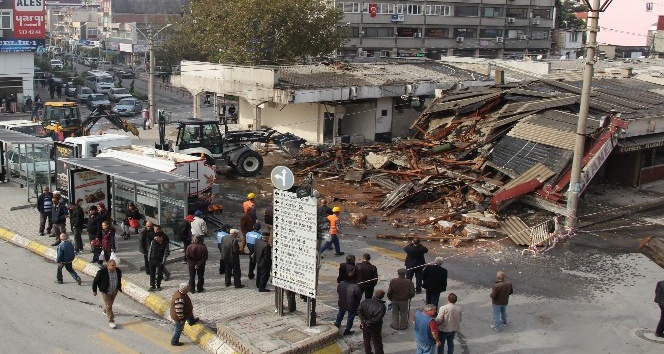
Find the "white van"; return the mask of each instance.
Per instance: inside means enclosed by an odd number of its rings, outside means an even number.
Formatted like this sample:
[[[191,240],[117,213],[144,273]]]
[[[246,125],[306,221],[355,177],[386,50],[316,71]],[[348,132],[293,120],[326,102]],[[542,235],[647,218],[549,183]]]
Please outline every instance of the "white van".
[[[98,61],[97,64],[97,69],[105,71],[112,70],[112,63],[109,61]]]
[[[63,62],[61,60],[55,59],[51,59],[50,62],[50,66],[53,68],[58,68],[62,69],[63,67]]]
[[[100,135],[95,135],[76,137],[67,137],[64,142],[77,145],[79,146],[81,157],[85,158],[88,157],[94,157],[103,151],[110,148],[124,146],[131,146],[131,140],[128,136],[117,134],[104,134]]]

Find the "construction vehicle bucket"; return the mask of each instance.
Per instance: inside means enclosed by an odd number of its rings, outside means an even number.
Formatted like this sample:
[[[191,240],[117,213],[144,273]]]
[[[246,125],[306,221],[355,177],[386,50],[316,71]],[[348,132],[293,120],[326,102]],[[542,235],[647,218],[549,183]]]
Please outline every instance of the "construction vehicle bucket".
[[[291,133],[280,133],[272,136],[271,139],[273,143],[277,145],[280,149],[293,156],[298,156],[299,154],[301,145],[307,141]]]

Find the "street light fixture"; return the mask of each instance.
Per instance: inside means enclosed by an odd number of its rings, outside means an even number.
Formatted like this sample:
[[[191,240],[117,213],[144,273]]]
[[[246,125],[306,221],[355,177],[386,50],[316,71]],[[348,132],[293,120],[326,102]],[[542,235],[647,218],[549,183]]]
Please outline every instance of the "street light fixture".
[[[155,122],[156,104],[154,82],[154,72],[155,60],[153,50],[154,44],[154,40],[159,33],[165,29],[171,26],[173,24],[167,24],[158,30],[153,34],[152,31],[152,26],[148,26],[148,33],[147,35],[136,26],[132,25],[148,42],[148,53],[149,57],[148,70],[148,106],[149,118],[154,125],[154,121]]]

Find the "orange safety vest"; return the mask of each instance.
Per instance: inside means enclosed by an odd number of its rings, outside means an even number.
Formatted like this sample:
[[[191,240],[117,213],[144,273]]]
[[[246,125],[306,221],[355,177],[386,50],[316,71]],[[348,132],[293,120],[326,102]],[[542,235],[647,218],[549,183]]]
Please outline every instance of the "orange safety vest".
[[[337,228],[338,216],[333,214],[326,217],[330,223],[330,227],[329,232],[331,235],[336,235],[339,233],[339,229]]]
[[[246,213],[249,208],[250,207],[254,207],[254,211],[256,209],[255,207],[255,203],[253,201],[249,200],[248,200],[243,203],[243,211]]]

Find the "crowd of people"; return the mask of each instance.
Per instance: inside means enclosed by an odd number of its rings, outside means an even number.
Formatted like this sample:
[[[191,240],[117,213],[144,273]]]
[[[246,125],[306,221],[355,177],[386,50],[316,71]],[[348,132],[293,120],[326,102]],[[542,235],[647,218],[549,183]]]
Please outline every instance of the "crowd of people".
[[[426,262],[427,248],[415,236],[403,249],[405,256],[404,267],[396,270],[396,276],[389,281],[386,290],[377,289],[379,278],[377,267],[371,263],[371,254],[364,253],[358,263],[355,255],[347,254],[344,262],[339,263],[337,280],[338,310],[334,325],[340,329],[345,318],[342,335],[353,335],[355,318],[359,318],[359,328],[362,332],[365,353],[383,354],[382,332],[383,320],[387,312],[392,311],[390,327],[397,331],[407,330],[412,324],[418,354],[453,353],[456,335],[461,329],[462,313],[457,292],[448,292],[445,297],[446,303],[440,305],[440,298],[448,289],[448,272],[443,266],[444,259],[436,256],[432,262]],[[93,280],[93,296],[101,291],[104,304],[104,310],[111,328],[115,328],[112,305],[117,292],[121,291],[121,273],[113,255],[116,249],[115,230],[110,219],[110,214],[102,202],[89,208],[86,222],[81,199],[67,205],[58,193],[45,188],[38,199],[37,208],[40,214],[39,234],[44,236],[44,232],[57,239],[52,245],[57,247],[57,283],[63,284],[62,268],[66,269],[77,283],[81,285],[81,279],[71,266],[75,256],[83,251],[82,232],[86,228],[94,261],[102,267]],[[255,281],[258,292],[269,292],[268,284],[272,262],[271,234],[273,215],[273,209],[268,207],[263,215],[267,230],[263,230],[258,216],[254,193],[249,193],[242,206],[242,216],[236,229],[227,223],[214,232],[221,257],[218,274],[223,275],[226,287],[243,288],[240,256],[249,255],[248,278]],[[183,244],[184,262],[188,268],[189,280],[180,284],[171,299],[170,315],[176,326],[171,341],[172,346],[183,345],[179,340],[185,324],[194,325],[200,320],[193,316],[193,304],[188,294],[205,292],[205,270],[209,255],[204,240],[209,233],[203,210],[197,210],[191,215],[186,215],[183,220],[174,230],[175,236]],[[122,234],[126,239],[133,233],[140,233],[139,250],[143,255],[145,271],[149,276],[149,291],[161,291],[162,281],[169,279],[171,275],[165,265],[170,253],[168,236],[160,226],[146,220],[133,203],[129,203],[125,217],[121,223]],[[508,324],[507,308],[514,288],[503,270],[496,272],[495,282],[489,295],[492,306],[492,330],[500,333]],[[322,199],[318,208],[319,224],[325,225],[321,254],[334,247],[336,256],[342,256],[340,238],[341,234],[340,207],[328,207],[326,199]],[[656,337],[664,337],[664,280],[657,285],[655,302],[662,308],[662,316],[655,332]],[[411,300],[425,289],[425,306],[415,309],[411,308]],[[295,293],[287,292],[290,311],[295,309]],[[67,234],[66,221],[69,217],[74,239],[73,245]]]

